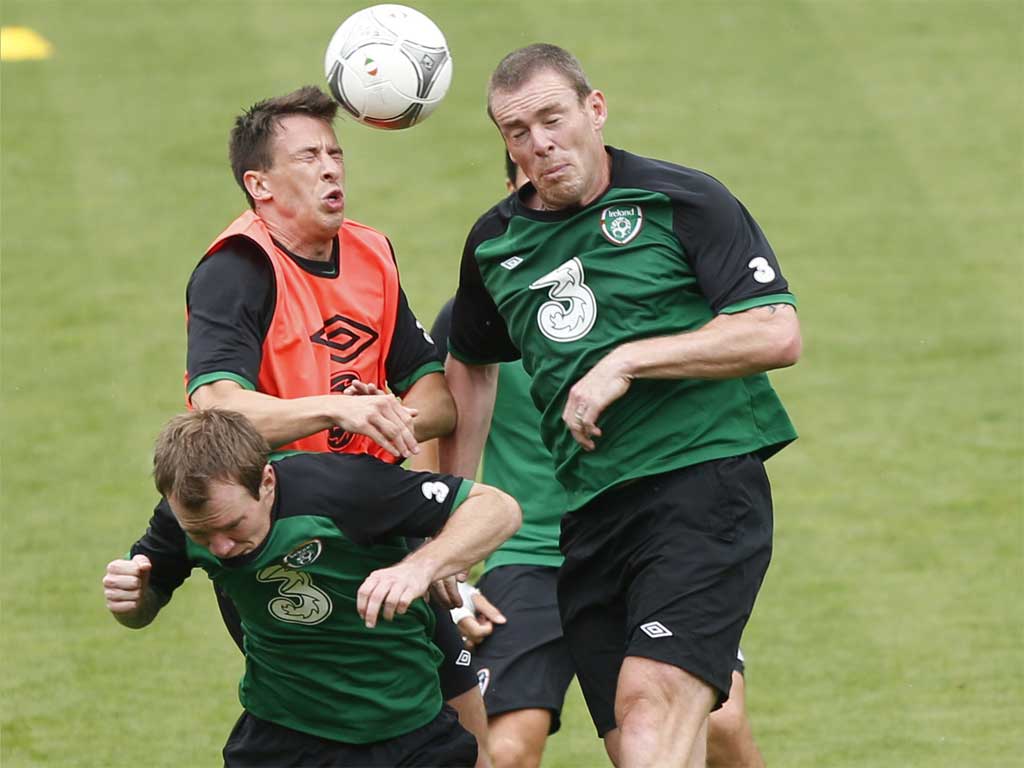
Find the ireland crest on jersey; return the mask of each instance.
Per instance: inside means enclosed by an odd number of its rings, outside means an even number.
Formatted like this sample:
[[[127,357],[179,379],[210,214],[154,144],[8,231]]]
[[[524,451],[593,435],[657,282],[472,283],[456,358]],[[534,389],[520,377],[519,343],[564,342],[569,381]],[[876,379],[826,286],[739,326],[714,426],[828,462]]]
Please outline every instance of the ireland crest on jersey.
[[[605,208],[601,213],[600,222],[601,232],[608,241],[615,245],[624,245],[634,239],[639,233],[642,227],[643,219],[642,209],[636,205],[617,205]]]
[[[311,564],[318,559],[322,551],[322,542],[318,539],[314,539],[296,547],[283,558],[283,562],[286,568],[298,569]]]

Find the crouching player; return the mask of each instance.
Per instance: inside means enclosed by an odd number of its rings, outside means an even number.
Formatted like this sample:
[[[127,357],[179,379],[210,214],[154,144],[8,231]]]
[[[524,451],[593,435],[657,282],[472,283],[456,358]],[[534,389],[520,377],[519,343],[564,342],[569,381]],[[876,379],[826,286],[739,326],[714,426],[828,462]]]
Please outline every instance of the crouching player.
[[[246,670],[238,691],[244,709],[223,751],[226,766],[346,765],[391,766],[398,764],[472,766],[477,758],[476,742],[441,699],[437,668],[442,656],[430,639],[434,614],[421,599],[432,582],[465,569],[495,549],[518,528],[521,513],[514,499],[498,490],[450,475],[408,471],[367,456],[303,453],[270,463],[267,443],[244,416],[215,408],[172,418],[157,440],[154,459],[155,486],[163,496],[144,536],[133,545],[128,558],[109,562],[103,582],[107,607],[119,622],[134,629],[148,625],[195,566],[202,568],[239,609],[245,638]],[[433,536],[430,542],[410,555],[403,536]]]

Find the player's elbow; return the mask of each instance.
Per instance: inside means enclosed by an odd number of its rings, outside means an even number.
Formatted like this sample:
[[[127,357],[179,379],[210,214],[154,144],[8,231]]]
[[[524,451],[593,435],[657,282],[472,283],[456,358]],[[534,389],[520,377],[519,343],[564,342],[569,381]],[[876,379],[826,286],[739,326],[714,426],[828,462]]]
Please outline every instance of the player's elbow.
[[[794,325],[791,331],[786,334],[780,340],[778,348],[778,367],[788,367],[796,364],[800,358],[802,353],[802,337],[798,325]]]
[[[455,429],[457,422],[457,408],[453,397],[446,387],[440,406],[437,429],[438,436],[446,436],[451,434]]]
[[[797,363],[802,353],[802,337],[799,323],[795,311],[787,307],[782,314],[772,325],[771,341],[765,348],[769,351],[771,368],[782,368],[791,366]]]
[[[510,495],[499,489],[491,487],[490,490],[493,494],[493,502],[496,513],[498,529],[498,535],[503,542],[509,538],[518,531],[522,523],[522,515],[519,503]]]
[[[198,387],[189,397],[190,404],[197,410],[205,410],[217,408],[226,409],[231,409],[235,406],[234,397],[243,388],[237,383],[231,380],[221,379]]]

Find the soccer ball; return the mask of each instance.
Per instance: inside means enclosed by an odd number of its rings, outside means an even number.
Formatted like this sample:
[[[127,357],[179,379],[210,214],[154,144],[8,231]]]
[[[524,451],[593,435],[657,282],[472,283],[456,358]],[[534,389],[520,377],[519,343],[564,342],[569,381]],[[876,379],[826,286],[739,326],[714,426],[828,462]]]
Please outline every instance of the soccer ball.
[[[427,16],[411,8],[394,4],[382,4],[360,10],[345,20],[330,40],[325,57],[325,72],[331,92],[340,105],[361,123],[381,129],[404,129],[421,122],[435,110],[449,89],[452,73],[452,60],[443,33]]]

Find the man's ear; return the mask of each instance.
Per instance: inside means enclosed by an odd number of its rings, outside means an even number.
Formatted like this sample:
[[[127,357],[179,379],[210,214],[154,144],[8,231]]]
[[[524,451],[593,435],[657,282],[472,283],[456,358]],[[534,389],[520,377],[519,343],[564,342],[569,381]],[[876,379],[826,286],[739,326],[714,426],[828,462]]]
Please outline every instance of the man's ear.
[[[593,90],[587,98],[587,104],[590,118],[594,129],[600,131],[607,120],[608,113],[606,100],[602,92],[598,90]]]
[[[273,491],[276,485],[276,478],[275,471],[269,462],[264,466],[260,486],[260,499],[264,498],[269,493]]]
[[[254,201],[266,201],[272,198],[272,195],[266,175],[260,171],[249,170],[243,174],[243,182],[248,193],[252,197]]]

